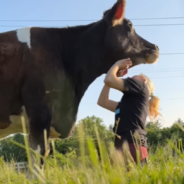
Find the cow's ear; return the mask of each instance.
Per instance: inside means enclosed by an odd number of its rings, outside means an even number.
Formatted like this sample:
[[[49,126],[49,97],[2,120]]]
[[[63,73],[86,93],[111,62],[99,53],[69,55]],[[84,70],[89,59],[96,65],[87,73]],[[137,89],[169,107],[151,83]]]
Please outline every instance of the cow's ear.
[[[104,13],[104,17],[103,18],[109,23],[113,26],[120,25],[123,23],[124,16],[125,12],[126,1],[124,0],[117,0],[117,1],[112,8]]]

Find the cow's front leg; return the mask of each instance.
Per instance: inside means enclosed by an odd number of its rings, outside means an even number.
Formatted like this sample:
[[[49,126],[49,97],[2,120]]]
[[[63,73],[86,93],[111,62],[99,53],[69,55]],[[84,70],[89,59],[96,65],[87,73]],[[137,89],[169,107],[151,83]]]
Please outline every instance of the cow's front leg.
[[[48,145],[48,141],[51,122],[51,113],[46,101],[44,88],[43,88],[41,84],[37,84],[37,80],[36,82],[30,82],[26,84],[28,85],[24,85],[23,92],[23,103],[24,103],[29,122],[29,133],[30,131],[29,138],[30,148],[41,155],[43,157],[47,157],[49,148]],[[36,159],[34,155],[35,154],[31,154],[31,159],[32,165],[34,169],[38,174],[42,174],[37,170],[43,170],[44,159],[42,158],[40,160],[40,164],[38,165],[39,169],[35,168]]]
[[[49,145],[48,142],[48,138],[45,137],[43,133],[42,136],[43,134],[43,139],[40,133],[40,136],[35,136],[32,132],[29,136],[29,142],[30,148],[36,153],[32,153],[32,151],[30,155],[31,163],[32,167],[34,172],[35,172],[39,175],[44,176],[44,160],[48,155],[50,151]],[[29,179],[32,175],[34,178],[37,178],[35,174],[36,173],[33,173],[31,174],[29,170],[28,174],[29,173],[28,177]],[[41,155],[41,159],[40,157]]]

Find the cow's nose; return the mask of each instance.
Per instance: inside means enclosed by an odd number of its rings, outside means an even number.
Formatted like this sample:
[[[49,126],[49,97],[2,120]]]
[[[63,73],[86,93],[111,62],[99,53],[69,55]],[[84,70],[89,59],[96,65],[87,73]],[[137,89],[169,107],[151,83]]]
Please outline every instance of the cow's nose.
[[[156,44],[155,47],[158,52],[159,50],[159,48]]]

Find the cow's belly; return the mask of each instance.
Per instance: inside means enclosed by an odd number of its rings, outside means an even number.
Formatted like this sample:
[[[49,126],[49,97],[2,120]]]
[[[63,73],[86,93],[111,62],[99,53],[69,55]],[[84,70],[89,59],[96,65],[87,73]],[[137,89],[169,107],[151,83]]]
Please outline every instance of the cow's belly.
[[[6,137],[11,135],[14,134],[20,133],[29,134],[29,123],[25,110],[25,108],[23,108],[23,113],[20,115],[15,116],[14,114],[14,116],[10,116],[11,123],[10,126],[5,129],[0,129],[0,140],[5,139]],[[50,139],[56,139],[60,137],[60,133],[57,132],[53,126],[51,126],[50,129]],[[25,126],[25,130],[23,132],[23,125],[22,127],[23,122]]]

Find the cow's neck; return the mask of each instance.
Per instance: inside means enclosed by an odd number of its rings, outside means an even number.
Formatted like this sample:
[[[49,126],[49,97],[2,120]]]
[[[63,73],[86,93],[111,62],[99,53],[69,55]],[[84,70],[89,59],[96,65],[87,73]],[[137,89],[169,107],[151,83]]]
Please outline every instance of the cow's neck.
[[[68,74],[68,77],[70,77],[74,87],[76,98],[76,105],[78,106],[84,94],[92,82],[104,72],[97,70],[100,66],[102,60],[105,54],[104,42],[105,38],[105,34],[107,27],[103,20],[101,21],[84,26],[75,27],[69,28],[65,28],[61,30],[62,42],[63,46],[62,49],[62,63],[64,64],[66,73]]]
[[[82,48],[78,52],[76,63],[76,71],[77,71],[75,75],[75,88],[76,96],[78,104],[79,104],[84,94],[92,82],[98,77],[104,73],[105,72],[101,70],[102,66],[101,65],[103,60],[105,59],[106,51],[104,44],[106,28],[106,24],[102,21],[100,21],[87,30],[83,36],[83,39],[79,48]]]
[[[78,50],[80,46],[80,42],[81,40],[82,34],[95,24],[96,23],[92,23],[92,24],[81,26],[72,27],[64,28],[60,29],[61,41],[61,48],[62,64],[64,65],[66,73],[68,73],[69,76],[72,76],[76,70],[75,66],[77,54],[78,54]]]

